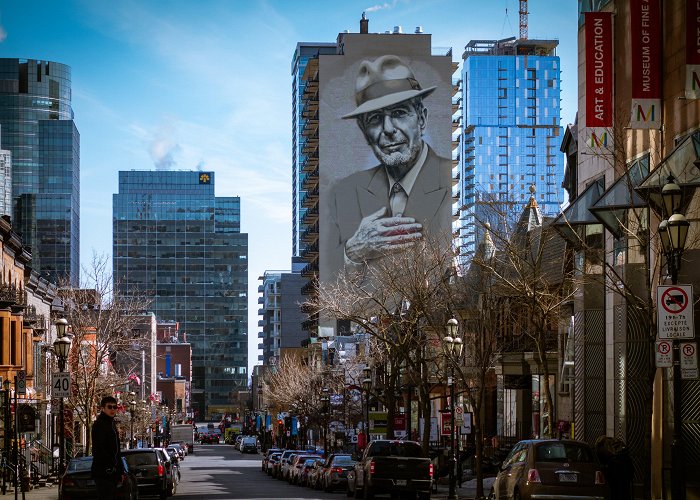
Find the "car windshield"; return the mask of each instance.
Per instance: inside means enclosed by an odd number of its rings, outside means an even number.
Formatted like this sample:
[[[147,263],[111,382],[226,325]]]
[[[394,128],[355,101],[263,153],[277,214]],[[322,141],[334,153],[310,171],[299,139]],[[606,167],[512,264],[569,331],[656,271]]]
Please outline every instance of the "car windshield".
[[[372,456],[391,456],[414,457],[424,457],[421,448],[418,444],[410,442],[393,442],[377,442],[373,443],[370,451]]]
[[[351,465],[355,463],[350,455],[346,455],[348,456],[337,456],[333,458],[333,464],[336,465]]]
[[[146,453],[128,453],[124,454],[124,457],[128,463],[129,467],[134,467],[146,465],[158,465],[158,462],[156,454],[152,452]]]
[[[540,462],[553,461],[568,461],[580,463],[585,463],[594,462],[594,458],[591,449],[585,446],[572,443],[547,442],[541,444],[536,447],[536,461]]]
[[[92,457],[85,457],[82,458],[71,460],[68,466],[68,472],[78,472],[88,470],[91,468],[92,462]]]

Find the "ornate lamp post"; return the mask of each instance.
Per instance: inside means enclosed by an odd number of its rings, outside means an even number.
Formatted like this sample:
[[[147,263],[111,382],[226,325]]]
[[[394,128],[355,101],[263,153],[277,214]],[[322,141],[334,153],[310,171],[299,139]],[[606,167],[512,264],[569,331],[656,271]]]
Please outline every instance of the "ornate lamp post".
[[[454,364],[461,356],[463,345],[461,338],[457,336],[458,334],[458,321],[452,317],[447,323],[446,328],[446,335],[443,340],[447,360],[451,368],[451,375],[448,380],[448,384],[450,388],[450,413],[451,417],[450,440],[450,457],[449,480],[449,488],[448,499],[457,499],[456,490],[456,481],[455,472],[457,459],[455,453],[455,407],[454,374]]]
[[[365,439],[365,446],[367,446],[370,440],[369,429],[369,393],[371,386],[371,370],[368,366],[363,369],[363,377],[362,386],[364,391],[365,397],[365,423],[364,427]]]
[[[135,443],[136,441],[134,435],[134,422],[136,411],[136,401],[137,400],[133,399],[129,402],[130,412],[130,448],[135,448]],[[131,392],[130,395],[135,399],[135,393]]]
[[[63,373],[66,369],[66,364],[70,351],[72,341],[70,336],[66,334],[68,322],[65,318],[60,318],[55,322],[57,337],[53,344],[54,353],[57,357],[59,372]],[[59,432],[59,472],[62,473],[65,467],[65,426],[64,403],[64,398],[60,397]]]
[[[681,259],[684,249],[690,224],[683,214],[679,213],[682,200],[682,190],[675,182],[673,176],[669,176],[666,183],[662,189],[662,197],[664,206],[668,219],[660,222],[658,229],[672,284],[677,284],[679,271],[681,266]],[[671,449],[672,500],[686,500],[686,487],[684,465],[684,451],[682,437],[682,386],[680,362],[680,348],[679,339],[673,338],[673,433]]]
[[[321,398],[323,418],[323,434],[324,456],[327,457],[328,455],[328,417],[330,413],[330,406],[329,389],[324,387],[322,390],[322,394]]]

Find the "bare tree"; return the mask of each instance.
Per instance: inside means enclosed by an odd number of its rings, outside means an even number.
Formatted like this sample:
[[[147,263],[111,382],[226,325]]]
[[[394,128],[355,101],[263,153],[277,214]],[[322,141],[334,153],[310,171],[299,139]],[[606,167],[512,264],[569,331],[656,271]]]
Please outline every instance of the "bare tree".
[[[94,255],[90,268],[84,268],[81,280],[81,288],[61,288],[60,293],[64,303],[65,313],[72,336],[72,347],[68,362],[73,382],[73,388],[70,403],[75,410],[74,415],[88,431],[84,451],[89,452],[91,440],[90,427],[101,397],[113,393],[115,387],[122,386],[128,382],[125,372],[117,373],[110,361],[116,353],[139,353],[146,340],[131,333],[140,321],[139,316],[148,308],[148,302],[140,297],[128,297],[115,293],[106,258]]]

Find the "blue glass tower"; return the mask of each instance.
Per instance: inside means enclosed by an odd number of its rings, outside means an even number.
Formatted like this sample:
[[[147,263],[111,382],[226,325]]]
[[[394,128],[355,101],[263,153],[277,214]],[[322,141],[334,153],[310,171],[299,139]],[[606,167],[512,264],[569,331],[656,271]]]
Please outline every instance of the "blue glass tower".
[[[24,243],[32,249],[32,265],[46,278],[55,282],[67,281],[77,287],[80,267],[79,256],[80,206],[79,202],[80,158],[79,134],[75,125],[71,101],[71,69],[65,65],[48,61],[2,58],[0,62],[0,107],[1,149],[10,150],[12,157],[12,209],[13,227],[21,236]]]
[[[192,404],[196,419],[210,418],[240,410],[233,405],[232,393],[247,386],[247,323],[248,235],[240,232],[240,197],[215,197],[213,172],[185,171],[121,171],[119,175],[119,192],[113,196],[113,271],[116,291],[129,296],[145,296],[153,301],[148,308],[155,313],[159,321],[177,321],[193,348]]]
[[[460,255],[467,260],[472,257],[476,249],[476,242],[481,241],[484,223],[489,222],[492,228],[503,230],[515,223],[511,215],[531,198],[531,186],[543,216],[558,214],[564,193],[560,186],[564,172],[564,158],[559,152],[562,130],[560,122],[560,62],[556,52],[557,40],[509,39],[496,41],[473,40],[465,47],[462,75],[462,131],[459,143],[459,216],[454,228],[459,234]]]

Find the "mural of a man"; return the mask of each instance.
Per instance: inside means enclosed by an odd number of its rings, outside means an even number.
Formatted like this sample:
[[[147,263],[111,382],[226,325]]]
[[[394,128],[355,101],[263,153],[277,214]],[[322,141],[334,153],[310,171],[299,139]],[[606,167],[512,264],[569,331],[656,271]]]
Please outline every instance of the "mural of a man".
[[[355,94],[356,109],[341,118],[355,119],[369,146],[380,164],[355,173],[337,182],[331,191],[330,224],[330,245],[334,253],[335,267],[339,269],[359,266],[392,252],[403,250],[429,235],[448,235],[450,230],[451,180],[451,161],[436,154],[423,138],[427,123],[428,111],[422,102],[436,87],[422,88],[408,65],[395,55],[385,55],[373,60],[365,60],[360,65],[356,81]]]

